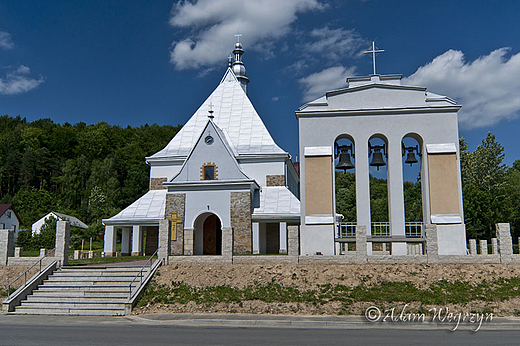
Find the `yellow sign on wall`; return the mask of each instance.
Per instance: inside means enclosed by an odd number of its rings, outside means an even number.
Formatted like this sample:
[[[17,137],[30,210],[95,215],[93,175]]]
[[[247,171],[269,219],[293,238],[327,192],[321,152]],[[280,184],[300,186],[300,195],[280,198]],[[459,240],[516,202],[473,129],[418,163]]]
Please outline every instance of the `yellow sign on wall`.
[[[166,219],[170,221],[170,224],[171,240],[176,241],[177,239],[177,234],[176,229],[177,223],[182,223],[182,218],[178,218],[177,215],[177,213],[172,213],[170,218],[168,218]]]

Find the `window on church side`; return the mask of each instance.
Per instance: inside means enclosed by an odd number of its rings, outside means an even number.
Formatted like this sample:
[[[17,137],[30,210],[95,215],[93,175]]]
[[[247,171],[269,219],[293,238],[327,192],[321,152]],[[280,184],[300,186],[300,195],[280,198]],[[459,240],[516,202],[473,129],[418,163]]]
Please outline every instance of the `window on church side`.
[[[217,178],[217,168],[215,164],[213,163],[205,163],[201,168],[201,180],[216,180]]]

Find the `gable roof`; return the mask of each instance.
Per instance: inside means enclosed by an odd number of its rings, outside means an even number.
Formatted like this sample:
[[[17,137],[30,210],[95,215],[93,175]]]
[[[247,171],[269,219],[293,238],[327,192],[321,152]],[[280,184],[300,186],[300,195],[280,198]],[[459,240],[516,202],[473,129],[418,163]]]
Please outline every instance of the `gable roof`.
[[[108,219],[103,219],[103,223],[107,225],[132,222],[136,223],[143,222],[157,222],[162,219],[164,219],[165,211],[165,202],[167,190],[163,189],[161,190],[150,190],[129,206],[116,215]]]
[[[60,220],[61,221],[65,220],[70,222],[70,225],[73,226],[84,229],[88,228],[88,226],[76,217],[52,211],[51,212],[47,214],[35,222],[32,226],[32,228],[38,227],[35,225],[40,221],[44,221],[51,216]],[[39,233],[39,228],[38,231]]]
[[[187,168],[193,155],[199,146],[203,144],[204,138],[203,140],[204,133],[208,133],[212,130],[216,133],[216,137],[215,141],[212,145],[213,151],[215,146],[220,142],[228,156],[220,157],[224,162],[223,168],[227,168],[227,174],[231,173],[235,177],[231,179],[240,179],[251,180],[242,170],[235,157],[234,152],[222,131],[212,120],[208,119],[206,125],[200,135],[183,164],[178,174],[171,179],[171,182],[180,181],[186,181],[190,180]],[[199,181],[199,175],[197,172],[197,179],[190,179]],[[210,156],[216,153],[211,154],[211,148],[209,151]],[[225,162],[232,163],[226,165]]]
[[[165,158],[186,157],[197,141],[207,122],[207,117],[211,103],[215,123],[221,129],[233,150],[237,155],[288,154],[275,143],[232,70],[228,68],[219,85],[169,143],[165,148],[153,155],[146,158],[148,162]]]
[[[298,117],[307,113],[338,111],[359,111],[379,110],[388,111],[392,109],[405,109],[416,110],[420,109],[439,110],[443,111],[448,109],[457,111],[461,106],[458,103],[449,97],[428,92],[425,87],[401,85],[401,75],[371,75],[367,77],[358,77],[348,78],[348,87],[330,91],[327,91],[325,95],[300,107],[296,113]]]
[[[15,215],[17,218],[19,222],[20,220],[20,219],[18,215],[14,209],[12,208],[12,204],[0,204],[0,217],[8,210],[10,209]]]
[[[2,216],[11,206],[11,204],[0,204],[0,216]]]

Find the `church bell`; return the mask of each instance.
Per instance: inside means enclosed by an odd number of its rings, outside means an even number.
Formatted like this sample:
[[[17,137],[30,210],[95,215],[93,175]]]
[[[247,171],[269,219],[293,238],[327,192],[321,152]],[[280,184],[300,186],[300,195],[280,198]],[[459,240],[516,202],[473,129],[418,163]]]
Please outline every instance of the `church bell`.
[[[408,149],[407,157],[405,161],[405,164],[410,164],[411,167],[414,163],[418,163],[418,161],[413,151],[413,149],[409,150]]]
[[[341,145],[343,146],[338,146],[337,149],[339,152],[339,161],[335,168],[338,170],[342,170],[346,173],[346,170],[355,168],[355,167],[351,160],[351,155],[348,151],[352,152],[353,148],[352,149],[352,145]]]
[[[354,164],[351,162],[351,158],[349,153],[345,153],[341,152],[339,156],[339,161],[336,167],[337,170],[343,170],[345,173],[346,171],[346,170],[355,168]]]
[[[407,157],[406,155],[405,164],[410,164],[411,167],[413,164],[418,163],[418,160],[415,155],[414,150],[420,157],[421,155],[418,145],[406,147],[403,142],[402,145],[402,154],[403,158],[406,152]]]
[[[383,154],[380,149],[384,149],[384,145],[378,146],[380,145],[377,146],[372,146],[371,149],[373,150],[372,157],[372,161],[370,162],[370,166],[378,167],[377,168],[379,171],[379,167],[387,165],[383,158]]]

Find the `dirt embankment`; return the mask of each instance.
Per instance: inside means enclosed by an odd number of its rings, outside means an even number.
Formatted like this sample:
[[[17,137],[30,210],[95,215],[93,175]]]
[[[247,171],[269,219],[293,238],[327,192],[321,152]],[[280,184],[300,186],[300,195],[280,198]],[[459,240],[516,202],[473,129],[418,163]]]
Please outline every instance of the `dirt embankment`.
[[[6,296],[6,286],[12,282],[16,278],[27,269],[27,266],[0,266],[0,299],[3,300]],[[35,274],[31,271],[27,277],[28,279]],[[15,287],[18,287],[19,283],[15,283]]]
[[[501,278],[507,279],[520,277],[520,266],[493,264],[440,264],[436,265],[422,264],[404,264],[326,265],[322,264],[310,265],[284,264],[236,264],[185,263],[161,267],[154,279],[157,284],[162,284],[173,288],[173,282],[181,282],[192,287],[228,286],[242,288],[252,285],[265,285],[274,281],[283,286],[297,288],[301,291],[315,289],[320,285],[328,284],[355,287],[361,285],[375,285],[387,282],[409,282],[421,289],[428,289],[430,285],[443,280],[450,282],[461,281],[475,285]],[[184,312],[188,313],[205,312],[224,313],[228,312],[247,313],[302,314],[362,314],[367,307],[375,304],[383,308],[395,307],[399,311],[404,304],[360,301],[344,302],[333,301],[323,304],[266,302],[255,300],[248,300],[239,303],[233,302],[218,302],[211,304],[198,304],[192,301],[185,304],[175,303],[165,304],[149,303],[134,309],[134,314],[161,312]],[[518,315],[520,311],[520,298],[514,297],[503,301],[474,301],[461,304],[447,304],[450,309],[464,312],[479,311],[492,311],[496,315],[507,316]],[[422,305],[421,302],[411,302],[409,306],[410,310],[427,309],[435,306]]]

